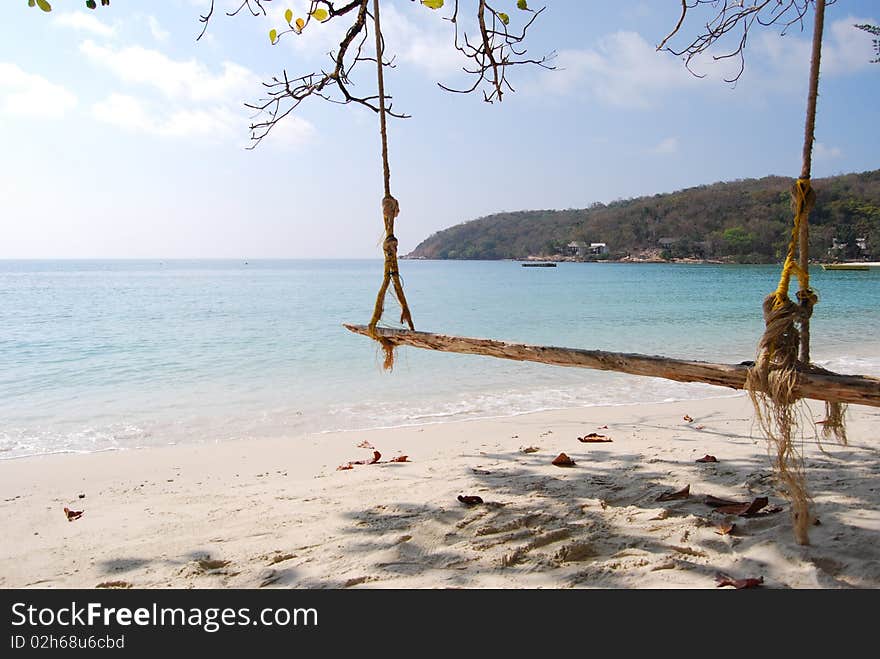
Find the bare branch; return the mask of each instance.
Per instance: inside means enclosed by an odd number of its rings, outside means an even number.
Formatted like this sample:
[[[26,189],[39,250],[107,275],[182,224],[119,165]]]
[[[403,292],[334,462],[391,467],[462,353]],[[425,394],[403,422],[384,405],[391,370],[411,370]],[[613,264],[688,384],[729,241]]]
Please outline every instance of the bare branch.
[[[209,22],[213,16],[214,8],[214,0],[211,0],[210,8],[204,15],[200,15],[199,22],[203,23],[202,29],[200,33],[196,39],[197,42],[203,37],[207,29]]]
[[[657,50],[664,50],[682,58],[688,71],[698,77],[704,77],[691,68],[695,58],[709,51],[731,33],[739,36],[730,47],[719,55],[712,55],[715,61],[733,58],[739,59],[739,66],[735,75],[725,78],[725,82],[736,82],[744,72],[745,59],[744,55],[750,32],[756,24],[763,26],[780,25],[782,35],[795,24],[803,31],[803,21],[816,0],[681,0],[681,13],[676,25],[657,47]],[[703,9],[704,5],[711,7],[714,15],[702,25],[698,34],[692,41],[681,47],[675,47],[670,44],[681,32],[690,12]],[[828,5],[835,1],[829,0]]]

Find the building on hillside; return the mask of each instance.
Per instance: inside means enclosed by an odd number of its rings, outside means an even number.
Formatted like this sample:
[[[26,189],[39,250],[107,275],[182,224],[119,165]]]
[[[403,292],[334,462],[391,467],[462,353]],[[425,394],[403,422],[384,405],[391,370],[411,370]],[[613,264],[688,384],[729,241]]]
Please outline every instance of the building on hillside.
[[[855,247],[855,253],[850,252],[850,256],[856,257],[860,254],[867,252],[867,237],[858,237],[854,239]],[[828,253],[837,252],[846,252],[849,245],[849,243],[840,241],[836,238],[832,238],[832,245]]]
[[[588,247],[586,243],[581,241],[571,241],[566,247],[568,256],[583,257],[587,254]]]
[[[585,258],[592,255],[600,255],[608,253],[608,248],[606,243],[594,242],[588,243],[581,241],[571,241],[566,247],[566,255],[573,256],[579,258]]]

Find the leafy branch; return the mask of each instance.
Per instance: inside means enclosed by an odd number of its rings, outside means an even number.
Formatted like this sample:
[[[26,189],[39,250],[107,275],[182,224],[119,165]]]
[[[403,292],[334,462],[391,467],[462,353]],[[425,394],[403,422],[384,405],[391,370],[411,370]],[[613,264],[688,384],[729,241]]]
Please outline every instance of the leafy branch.
[[[364,51],[373,17],[368,0],[348,0],[342,3],[331,0],[312,0],[305,16],[297,18],[289,8],[284,15],[286,26],[269,30],[269,38],[273,46],[289,35],[300,35],[313,23],[327,23],[347,15],[353,19],[337,49],[330,53],[331,68],[292,77],[286,69],[263,84],[265,96],[257,101],[244,104],[263,118],[251,125],[252,149],[282,120],[308,98],[315,97],[337,104],[358,104],[378,113],[382,112],[398,118],[407,118],[406,114],[393,110],[388,96],[383,110],[379,96],[358,94],[353,90],[352,74],[359,64],[365,61],[376,62],[376,57]],[[464,89],[456,89],[440,84],[441,89],[458,93],[470,93],[483,86],[488,88],[483,93],[485,102],[501,101],[504,91],[513,89],[507,78],[508,67],[529,64],[551,69],[552,53],[536,59],[527,57],[524,43],[527,31],[544,9],[531,10],[526,0],[515,0],[516,13],[527,17],[518,31],[511,28],[512,17],[498,8],[498,3],[487,0],[475,0],[478,35],[472,39],[459,23],[459,0],[453,0],[452,15],[446,19],[455,25],[453,47],[472,62],[463,68],[464,72],[475,77],[474,84]],[[248,13],[254,17],[267,15],[265,4],[268,0],[243,0],[228,16]],[[203,27],[198,39],[203,36],[214,13],[214,0],[207,12],[200,17]],[[419,0],[427,9],[438,10],[445,6],[444,0]],[[383,59],[382,66],[394,66],[393,61]]]
[[[51,3],[46,0],[28,0],[28,6],[33,7],[38,6],[43,12],[51,12],[52,8]],[[90,9],[94,10],[97,6],[96,0],[85,0],[85,6]],[[110,6],[110,0],[100,0],[101,6]]]

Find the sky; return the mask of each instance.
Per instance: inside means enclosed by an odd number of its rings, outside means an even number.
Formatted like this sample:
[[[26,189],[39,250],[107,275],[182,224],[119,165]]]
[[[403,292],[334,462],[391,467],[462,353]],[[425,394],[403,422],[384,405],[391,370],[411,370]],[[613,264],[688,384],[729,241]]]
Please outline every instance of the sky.
[[[324,68],[348,17],[308,25],[301,35],[287,34],[273,46],[267,32],[284,27],[284,10],[305,16],[306,0],[270,0],[268,16],[223,15],[236,1],[221,0],[204,38],[196,41],[209,0],[118,0],[91,12],[81,0],[54,0],[51,14],[27,6],[26,0],[3,0],[0,25],[0,259],[63,258],[381,258],[383,192],[377,114],[356,105],[333,105],[314,98],[304,103],[254,149],[248,150],[252,112],[243,105],[262,98],[262,82],[286,70],[292,77]],[[396,233],[404,254],[437,230],[495,212],[531,209],[567,209],[728,180],[776,175],[797,176],[800,172],[811,21],[780,34],[778,26],[752,32],[747,46],[745,71],[736,84],[723,82],[733,62],[704,59],[694,65],[703,78],[692,76],[677,57],[654,48],[678,21],[679,0],[547,0],[525,43],[534,57],[555,51],[554,70],[518,66],[508,75],[516,91],[489,105],[478,95],[450,94],[436,84],[467,85],[445,8],[435,11],[411,0],[382,0],[383,31],[396,67],[386,72],[386,87],[396,109],[412,116],[388,124],[393,191],[401,206]],[[856,23],[880,23],[877,1],[840,0],[828,7],[813,168],[814,178],[880,168],[876,126],[880,77],[869,35],[852,27]],[[375,93],[375,67],[368,61],[352,77],[360,91]],[[522,17],[512,0],[495,0],[515,25]],[[699,20],[684,24],[682,34],[695,35]],[[460,0],[462,13],[474,10],[475,0]]]

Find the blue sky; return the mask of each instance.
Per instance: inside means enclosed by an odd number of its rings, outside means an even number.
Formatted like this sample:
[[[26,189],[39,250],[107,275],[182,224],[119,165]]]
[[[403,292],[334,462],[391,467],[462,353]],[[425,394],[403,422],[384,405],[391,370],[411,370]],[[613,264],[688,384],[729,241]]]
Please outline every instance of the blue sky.
[[[271,0],[270,17],[226,17],[218,10],[205,38],[195,42],[208,0],[113,0],[112,7],[89,11],[80,0],[55,0],[51,15],[27,7],[26,0],[5,1],[0,20],[0,258],[307,258],[381,257],[381,178],[377,116],[363,107],[306,102],[255,150],[247,150],[250,118],[242,103],[260,98],[261,82],[285,68],[293,75],[323,67],[339,28],[317,22],[271,46],[267,31],[282,27],[285,8],[304,15],[306,0]],[[509,210],[577,207],[724,180],[799,173],[811,23],[780,37],[777,27],[752,34],[744,74],[735,86],[723,82],[724,66],[700,62],[705,79],[691,77],[677,58],[653,49],[677,21],[679,0],[598,2],[551,0],[530,33],[531,55],[557,50],[557,71],[520,68],[509,75],[517,92],[494,104],[440,90],[435,82],[463,83],[445,11],[434,12],[410,0],[382,0],[386,39],[397,63],[385,82],[396,106],[413,117],[390,123],[392,188],[402,207],[397,232],[404,253],[435,231],[485,214]],[[815,177],[878,168],[877,114],[880,64],[873,64],[870,36],[851,27],[854,22],[880,22],[877,2],[837,0],[828,10],[813,173]],[[356,78],[360,90],[374,84],[374,69],[366,66]],[[515,0],[496,0],[499,7],[509,4],[516,21]]]

